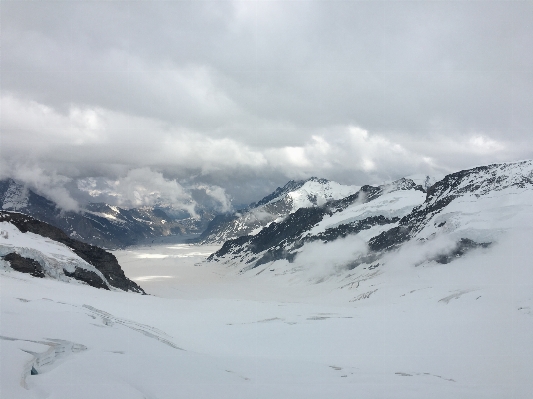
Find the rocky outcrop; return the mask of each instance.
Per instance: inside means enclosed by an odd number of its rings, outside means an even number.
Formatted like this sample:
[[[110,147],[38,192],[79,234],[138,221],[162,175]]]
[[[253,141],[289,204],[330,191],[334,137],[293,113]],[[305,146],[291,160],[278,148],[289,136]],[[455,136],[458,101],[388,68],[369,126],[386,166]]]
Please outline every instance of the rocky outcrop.
[[[10,223],[23,233],[30,232],[63,244],[69,248],[80,258],[84,261],[93,266],[102,274],[111,286],[126,291],[144,293],[144,291],[134,282],[126,277],[115,256],[103,249],[71,238],[58,228],[38,220],[30,216],[19,213],[5,212],[0,212],[0,222],[6,222]],[[93,272],[78,269],[74,272],[65,270],[65,275],[78,279],[98,288],[107,288],[106,284]]]
[[[10,263],[10,266],[13,270],[24,273],[27,273],[35,277],[43,278],[45,275],[42,266],[36,261],[30,258],[23,257],[18,254],[13,252],[8,254],[3,257],[4,260]]]

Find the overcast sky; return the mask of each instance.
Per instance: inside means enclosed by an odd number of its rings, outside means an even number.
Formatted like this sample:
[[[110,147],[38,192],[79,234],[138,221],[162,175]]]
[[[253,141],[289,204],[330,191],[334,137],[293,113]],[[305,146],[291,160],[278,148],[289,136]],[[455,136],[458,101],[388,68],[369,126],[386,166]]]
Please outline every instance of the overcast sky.
[[[319,176],[351,184],[373,183],[416,173],[444,173],[482,164],[533,158],[533,1],[188,1],[1,1],[1,132],[0,143],[2,175],[21,178],[45,192],[88,177],[103,177],[115,182],[115,189],[127,188],[134,176],[149,189],[176,190],[176,198],[186,198],[181,188],[206,184],[220,197],[222,188],[238,203],[252,202],[290,179]]]

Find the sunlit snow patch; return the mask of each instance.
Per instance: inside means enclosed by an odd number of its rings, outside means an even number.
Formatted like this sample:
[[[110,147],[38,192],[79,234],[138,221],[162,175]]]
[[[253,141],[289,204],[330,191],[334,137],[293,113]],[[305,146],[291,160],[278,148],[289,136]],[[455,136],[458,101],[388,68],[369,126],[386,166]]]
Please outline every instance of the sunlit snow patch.
[[[146,281],[161,280],[166,279],[175,278],[175,276],[141,276],[139,277],[133,278],[133,280],[138,281]]]

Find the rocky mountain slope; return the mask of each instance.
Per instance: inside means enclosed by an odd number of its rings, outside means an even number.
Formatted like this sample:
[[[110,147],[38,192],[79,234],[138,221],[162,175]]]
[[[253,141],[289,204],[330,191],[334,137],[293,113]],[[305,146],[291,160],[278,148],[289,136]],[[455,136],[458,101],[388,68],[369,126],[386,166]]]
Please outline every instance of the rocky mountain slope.
[[[257,233],[264,227],[275,221],[279,222],[291,214],[302,208],[320,207],[331,201],[338,200],[356,192],[360,187],[343,185],[329,180],[313,177],[307,180],[289,182],[283,187],[279,187],[272,193],[256,203],[253,203],[245,209],[234,213],[216,216],[209,224],[198,240],[202,243],[222,243],[228,240],[247,235],[253,235]]]
[[[39,195],[33,191],[11,179],[0,180],[0,204],[2,209],[6,211],[16,211],[25,213],[59,228],[71,237],[93,245],[109,248],[122,248],[148,238],[172,235],[195,234],[202,232],[213,217],[211,213],[199,210],[198,218],[194,218],[175,213],[172,209],[153,207],[146,207],[134,209],[126,209],[101,203],[95,203],[87,204],[80,212],[62,211],[51,201]]]
[[[472,250],[486,248],[498,240],[521,220],[521,212],[530,212],[533,202],[533,161],[489,165],[449,174],[426,190],[409,178],[378,187],[364,186],[355,194],[314,208],[301,208],[280,222],[273,222],[256,234],[243,236],[226,242],[221,249],[211,256],[209,260],[236,265],[244,272],[266,264],[270,268],[283,268],[286,272],[303,268],[314,261],[332,265],[335,270],[351,270],[361,265],[361,269],[374,268],[383,263],[382,259],[389,253],[412,245],[414,252],[421,254],[416,263],[431,262],[448,263]]]
[[[58,228],[23,214],[1,211],[0,216],[0,268],[31,274],[35,277],[47,277],[67,282],[74,280],[80,281],[97,288],[110,289],[114,288],[126,291],[145,293],[137,284],[126,277],[114,255],[102,249],[71,238]]]

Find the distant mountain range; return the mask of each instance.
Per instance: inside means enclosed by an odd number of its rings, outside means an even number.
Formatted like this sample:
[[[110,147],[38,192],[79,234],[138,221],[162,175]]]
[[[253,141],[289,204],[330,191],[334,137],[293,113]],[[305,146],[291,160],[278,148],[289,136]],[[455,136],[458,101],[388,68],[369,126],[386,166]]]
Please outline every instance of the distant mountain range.
[[[496,164],[465,170],[450,174],[430,185],[431,179],[416,178],[404,178],[391,183],[378,186],[365,185],[352,194],[339,199],[334,198],[312,207],[301,207],[277,219],[271,217],[262,229],[226,241],[220,250],[210,256],[209,260],[239,267],[243,271],[261,267],[282,268],[286,271],[303,267],[303,260],[313,263],[313,258],[322,258],[326,264],[343,252],[347,254],[337,266],[349,270],[361,265],[371,269],[378,267],[383,257],[390,252],[406,245],[421,245],[416,251],[427,255],[419,261],[434,261],[438,263],[448,263],[476,248],[487,248],[515,225],[522,212],[530,210],[533,203],[533,160],[514,163]],[[236,232],[225,226],[237,226],[246,213],[220,226],[219,231]],[[278,189],[282,198],[286,198],[290,190]],[[351,244],[333,245],[349,238]],[[274,197],[273,201],[284,201]],[[254,212],[255,207],[246,212]]]
[[[182,212],[176,212],[170,207],[145,207],[130,209],[126,209],[102,203],[92,203],[85,205],[80,212],[64,211],[57,207],[55,203],[36,193],[22,184],[11,179],[0,180],[0,209],[7,211],[13,211],[25,213],[59,228],[72,238],[94,245],[106,248],[122,248],[149,239],[162,236],[198,234],[202,232],[215,215],[202,209],[197,211],[198,218],[184,217]]]
[[[408,246],[415,254],[423,254],[417,262],[449,263],[473,250],[488,248],[528,216],[533,203],[533,160],[478,167],[450,174],[437,181],[427,176],[413,176],[375,186],[348,186],[323,179],[313,178],[303,181],[291,181],[268,196],[239,212],[215,216],[204,213],[200,219],[178,219],[160,208],[123,209],[105,204],[90,204],[80,213],[59,211],[55,204],[12,180],[0,181],[0,198],[4,209],[22,213],[2,213],[3,220],[15,225],[22,232],[35,232],[26,226],[47,222],[59,228],[46,227],[43,231],[54,231],[44,237],[58,237],[65,232],[59,241],[73,249],[72,242],[83,242],[108,247],[121,247],[137,243],[141,239],[198,232],[207,225],[199,240],[203,243],[223,243],[222,247],[207,260],[237,267],[243,272],[258,268],[282,268],[286,273],[303,268],[307,264],[319,262],[345,270],[351,270],[361,265],[370,270],[380,267],[387,255]],[[25,250],[21,250],[12,255],[7,251],[0,255],[13,264],[26,263],[25,269],[34,267],[20,258]],[[78,273],[78,277],[88,278],[85,271]],[[34,263],[36,275],[42,274]]]

